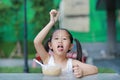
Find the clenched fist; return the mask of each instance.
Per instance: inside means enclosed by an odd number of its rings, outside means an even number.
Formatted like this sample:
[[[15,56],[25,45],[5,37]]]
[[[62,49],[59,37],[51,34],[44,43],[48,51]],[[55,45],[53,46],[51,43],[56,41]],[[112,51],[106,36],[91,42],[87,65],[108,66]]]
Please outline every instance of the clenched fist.
[[[73,72],[76,77],[82,77],[83,73],[79,65],[78,66],[77,64],[73,66]]]
[[[55,23],[58,19],[59,14],[57,10],[53,9],[50,11],[50,22],[51,22]]]

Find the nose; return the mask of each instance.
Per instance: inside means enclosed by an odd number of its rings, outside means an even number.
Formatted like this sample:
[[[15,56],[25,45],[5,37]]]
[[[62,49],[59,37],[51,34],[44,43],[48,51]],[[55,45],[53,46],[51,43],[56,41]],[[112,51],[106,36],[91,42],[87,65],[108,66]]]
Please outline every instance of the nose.
[[[62,38],[59,38],[58,42],[61,43],[62,42]]]

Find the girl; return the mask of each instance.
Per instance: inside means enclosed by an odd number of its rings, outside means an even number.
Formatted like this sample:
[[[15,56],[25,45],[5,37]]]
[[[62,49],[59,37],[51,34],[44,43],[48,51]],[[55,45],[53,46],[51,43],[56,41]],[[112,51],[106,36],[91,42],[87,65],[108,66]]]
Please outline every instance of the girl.
[[[72,73],[76,76],[74,77],[80,77],[88,75],[97,73],[98,72],[97,67],[89,64],[86,64],[74,59],[67,58],[66,55],[72,48],[73,44],[72,45],[73,39],[73,38],[71,34],[65,29],[61,29],[55,30],[51,37],[50,38],[48,44],[49,48],[51,49],[53,53],[52,55],[47,52],[43,44],[42,44],[46,36],[50,30],[54,25],[56,22],[58,18],[59,14],[56,10],[55,11],[54,9],[50,11],[50,20],[48,24],[41,30],[35,38],[34,41],[35,48],[37,52],[40,56],[43,63],[44,64],[55,64],[60,65],[60,66],[62,69],[62,74],[68,74]]]

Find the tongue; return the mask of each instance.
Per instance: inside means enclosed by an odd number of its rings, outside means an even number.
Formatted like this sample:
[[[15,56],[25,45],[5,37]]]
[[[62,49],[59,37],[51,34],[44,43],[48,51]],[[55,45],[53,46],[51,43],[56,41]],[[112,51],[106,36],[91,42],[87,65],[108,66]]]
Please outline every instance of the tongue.
[[[64,48],[60,47],[59,46],[58,51],[63,51],[63,49]]]

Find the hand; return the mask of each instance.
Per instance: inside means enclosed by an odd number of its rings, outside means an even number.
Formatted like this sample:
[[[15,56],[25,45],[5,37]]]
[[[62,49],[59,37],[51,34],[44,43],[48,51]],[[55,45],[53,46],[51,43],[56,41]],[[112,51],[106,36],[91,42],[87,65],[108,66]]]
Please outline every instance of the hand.
[[[57,11],[54,9],[53,8],[50,12],[50,22],[51,22],[55,23],[58,19],[59,14],[58,11]]]
[[[73,68],[73,72],[76,77],[82,77],[82,71],[79,66],[80,65],[74,65]]]

